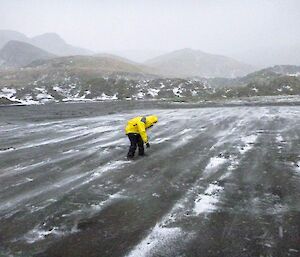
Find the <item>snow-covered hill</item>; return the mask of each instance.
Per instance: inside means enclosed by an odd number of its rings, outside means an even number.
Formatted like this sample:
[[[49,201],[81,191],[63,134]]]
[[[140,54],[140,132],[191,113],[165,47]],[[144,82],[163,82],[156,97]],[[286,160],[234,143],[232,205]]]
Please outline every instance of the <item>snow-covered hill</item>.
[[[283,96],[287,95],[296,96],[300,96],[300,67],[293,66],[289,67],[275,67],[250,74],[244,77],[236,79],[201,79],[197,80],[189,79],[171,79],[157,78],[148,74],[143,72],[140,68],[130,64],[122,63],[113,61],[110,65],[115,64],[113,71],[118,67],[119,72],[109,71],[108,60],[99,59],[96,63],[94,58],[80,60],[80,66],[77,59],[73,64],[74,59],[67,58],[68,62],[60,62],[55,59],[51,60],[51,65],[47,62],[41,63],[36,67],[27,68],[16,72],[10,71],[0,73],[1,77],[0,82],[0,104],[16,103],[29,104],[35,104],[52,102],[83,101],[124,100],[154,99],[156,100],[167,99],[171,100],[178,99],[181,101],[203,101],[221,99],[234,99],[246,97],[265,96]]]

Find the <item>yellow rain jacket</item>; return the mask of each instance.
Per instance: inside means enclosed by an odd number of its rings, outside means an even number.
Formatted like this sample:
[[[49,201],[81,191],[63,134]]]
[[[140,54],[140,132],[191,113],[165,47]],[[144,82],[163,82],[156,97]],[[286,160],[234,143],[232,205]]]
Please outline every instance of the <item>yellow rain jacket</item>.
[[[148,137],[146,132],[146,128],[147,129],[152,126],[152,125],[158,121],[158,117],[153,115],[151,116],[139,116],[132,119],[128,121],[127,125],[125,129],[126,135],[130,133],[140,134],[141,137],[144,143],[148,143]]]

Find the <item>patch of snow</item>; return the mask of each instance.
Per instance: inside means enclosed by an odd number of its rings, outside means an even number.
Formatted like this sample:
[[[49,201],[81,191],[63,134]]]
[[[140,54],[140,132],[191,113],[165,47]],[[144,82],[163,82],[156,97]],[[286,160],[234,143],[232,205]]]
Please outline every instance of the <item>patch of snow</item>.
[[[148,90],[148,94],[152,96],[153,97],[157,96],[160,91],[161,90],[157,89],[149,88]]]
[[[20,100],[22,104],[30,105],[39,104],[39,101],[37,101],[33,100],[32,96],[27,94],[27,95],[24,96],[22,100],[20,98],[19,102]]]
[[[117,193],[110,195],[109,195],[108,199],[97,204],[92,204],[91,207],[93,210],[98,212],[102,210],[103,208],[104,207],[110,204],[111,204],[111,202],[115,199],[125,198],[123,197],[125,196],[122,196],[121,192],[117,192]]]
[[[170,137],[166,137],[164,138],[157,138],[153,140],[152,139],[152,143],[160,143],[171,140],[171,138]]]
[[[209,173],[214,171],[221,165],[227,162],[229,160],[223,157],[212,157],[206,167],[204,171],[204,173]]]
[[[224,188],[216,184],[210,184],[206,190],[205,190],[204,194],[200,194],[195,201],[195,205],[193,211],[196,215],[198,215],[202,213],[207,213],[212,212],[217,209],[216,203],[218,203],[220,195],[220,194],[224,189]]]
[[[191,92],[192,96],[197,96],[198,94],[196,90],[192,90]]]
[[[165,88],[165,86],[162,82],[158,83],[160,84],[160,88]]]
[[[134,98],[141,99],[143,99],[145,97],[145,93],[141,92],[137,93],[135,96],[134,94]]]
[[[0,153],[10,152],[11,151],[15,150],[15,148],[13,147],[10,147],[6,148],[0,148]]]
[[[176,241],[176,237],[177,239],[181,234],[182,230],[179,228],[171,228],[163,227],[158,224],[156,224],[156,225],[148,236],[137,245],[126,257],[136,257],[147,256],[155,254],[155,251],[158,247],[166,245],[171,241]]]
[[[105,93],[101,93],[103,94],[101,96],[96,98],[98,100],[117,100],[118,99],[115,93],[113,96],[106,95]]]
[[[242,155],[243,154],[247,152],[254,147],[253,146],[253,145],[256,141],[258,136],[256,135],[251,135],[241,138],[241,141],[246,145],[239,147],[239,150]]]
[[[179,87],[174,87],[173,90],[172,89],[174,95],[178,97],[182,97],[182,89]]]
[[[46,101],[54,98],[52,97],[54,96],[52,96],[48,94],[42,93],[40,93],[36,95],[36,99],[40,101],[43,100],[45,101],[46,99]]]
[[[277,143],[281,143],[285,141],[284,140],[283,138],[279,133],[276,137],[276,141]]]
[[[119,168],[123,166],[125,164],[127,164],[131,162],[129,161],[124,161],[118,160],[120,161],[110,162],[105,165],[106,166],[101,167],[94,172],[93,171],[92,176],[93,178],[101,176],[102,174],[108,171],[114,170]]]
[[[296,165],[296,172],[300,174],[300,161],[298,161]]]
[[[300,72],[296,72],[298,73],[289,73],[286,75],[296,77],[300,76]]]
[[[24,239],[27,243],[31,244],[45,239],[49,236],[51,235],[60,237],[61,236],[62,236],[66,233],[64,232],[59,230],[58,227],[54,227],[48,230],[46,230],[39,227],[41,226],[36,226],[36,227],[24,235]]]
[[[281,87],[284,89],[286,89],[290,91],[293,91],[293,87],[292,89],[289,85],[285,85]]]
[[[57,86],[54,86],[53,89],[54,90],[58,92],[64,92],[66,91],[61,88]]]
[[[26,105],[34,104],[38,104],[40,102],[32,100],[32,98],[33,97],[26,95],[21,99],[16,98],[15,94],[17,93],[16,89],[4,87],[1,91],[3,92],[1,94],[0,92],[0,97],[4,97],[8,99],[8,100],[20,102],[18,103]]]
[[[15,93],[16,95],[16,90],[12,88],[10,88],[4,87],[2,90],[2,92],[8,97],[12,97]]]
[[[47,90],[44,88],[37,87],[34,89],[41,92],[45,92]]]

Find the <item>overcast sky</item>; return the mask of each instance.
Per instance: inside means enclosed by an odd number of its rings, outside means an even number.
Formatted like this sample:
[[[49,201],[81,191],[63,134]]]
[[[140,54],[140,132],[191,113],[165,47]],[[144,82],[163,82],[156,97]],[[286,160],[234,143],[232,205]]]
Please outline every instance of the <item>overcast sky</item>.
[[[0,29],[7,29],[19,31],[29,36],[33,36],[48,32],[55,32],[62,36],[68,43],[100,52],[132,49],[169,51],[182,48],[192,48],[214,53],[220,53],[224,54],[241,51],[256,47],[300,44],[300,0],[294,0],[0,0]]]

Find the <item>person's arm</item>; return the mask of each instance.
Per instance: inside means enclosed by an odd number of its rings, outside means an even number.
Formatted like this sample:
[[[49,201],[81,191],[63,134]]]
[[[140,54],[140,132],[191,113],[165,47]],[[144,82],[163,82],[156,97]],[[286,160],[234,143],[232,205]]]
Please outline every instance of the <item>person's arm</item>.
[[[145,123],[141,121],[140,120],[137,124],[138,130],[141,137],[143,141],[143,142],[147,144],[148,142],[148,137],[146,131]]]

